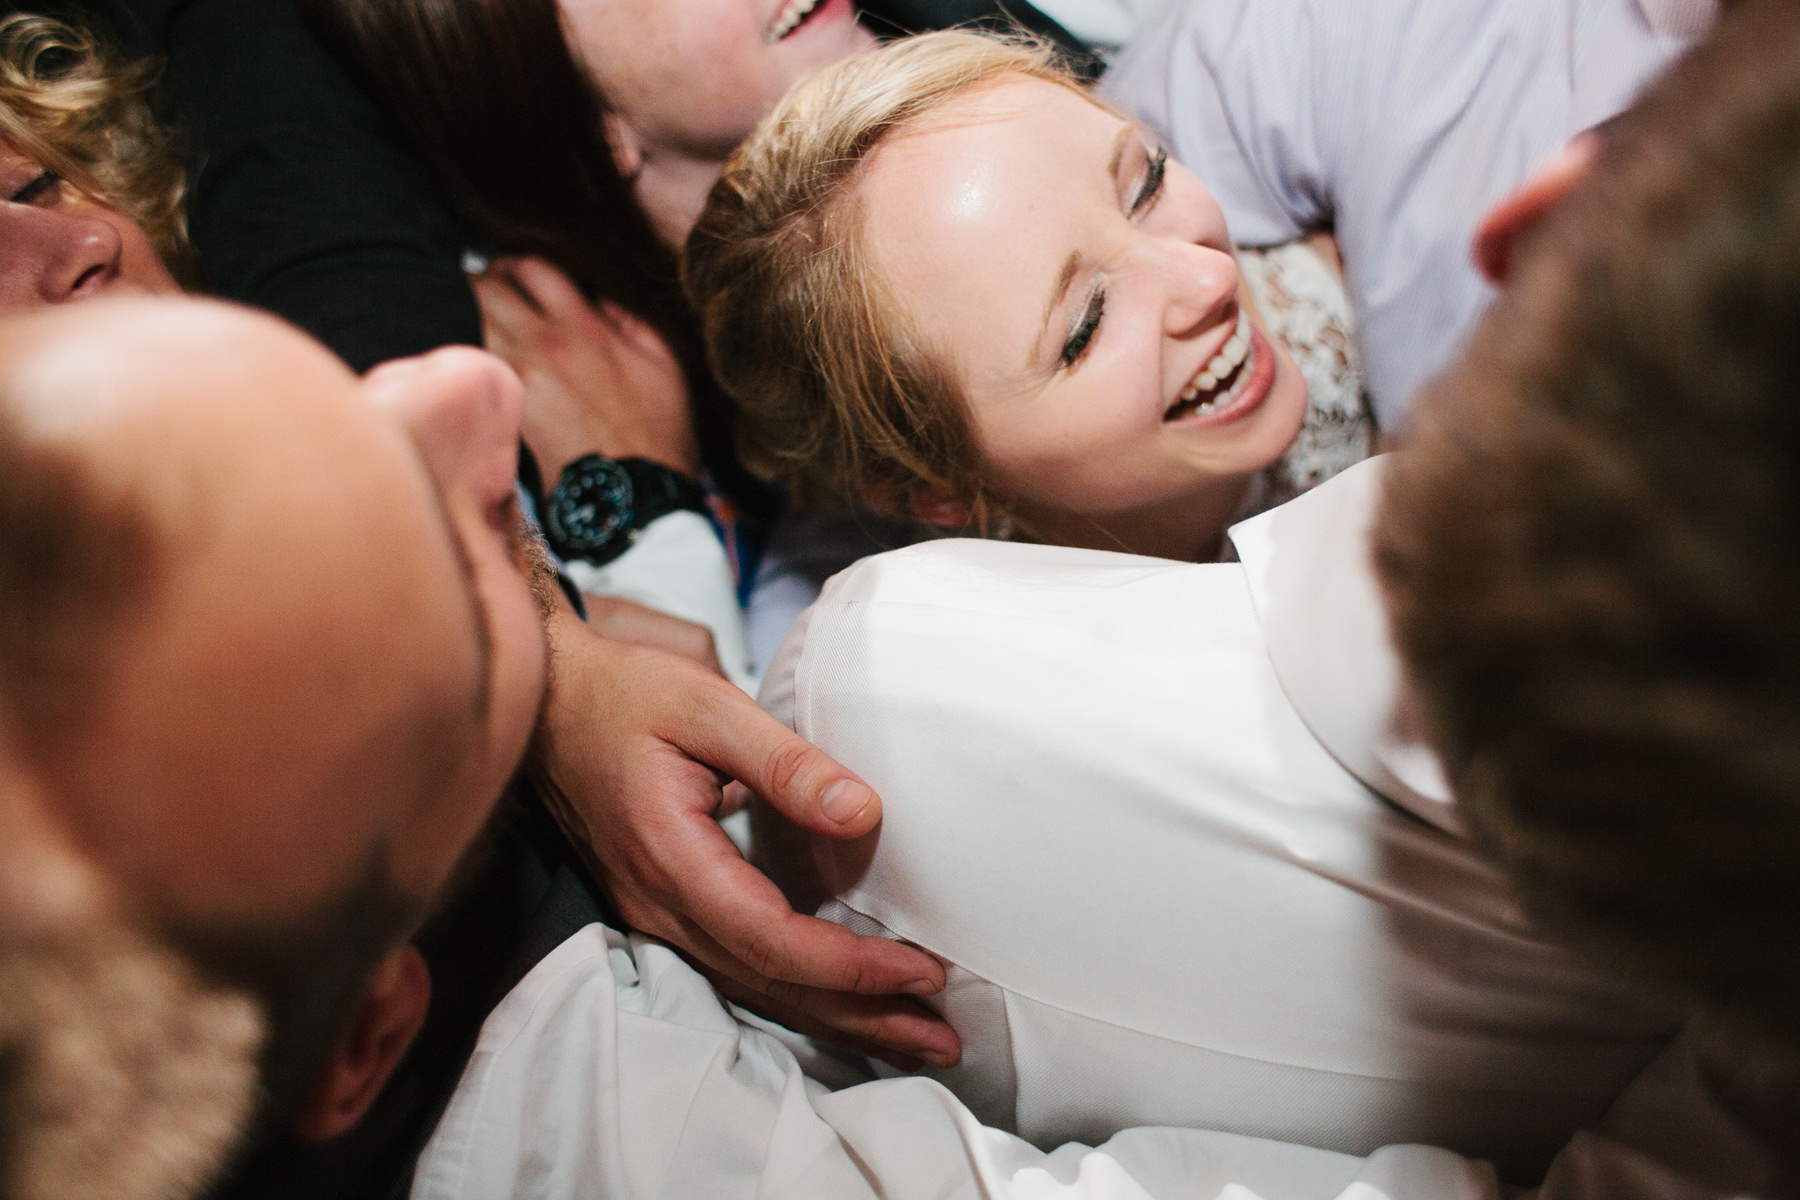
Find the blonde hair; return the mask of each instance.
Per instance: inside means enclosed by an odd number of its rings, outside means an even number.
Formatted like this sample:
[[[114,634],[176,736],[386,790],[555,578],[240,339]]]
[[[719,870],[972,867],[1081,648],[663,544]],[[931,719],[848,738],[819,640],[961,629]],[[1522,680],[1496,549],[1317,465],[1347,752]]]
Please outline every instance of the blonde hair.
[[[182,166],[152,116],[145,95],[156,75],[152,62],[126,60],[95,37],[68,24],[42,16],[15,14],[0,20],[0,139],[101,203],[122,213],[141,227],[176,278],[189,278],[191,255],[183,210],[187,183]]]
[[[978,527],[991,515],[981,484],[982,461],[961,387],[943,361],[926,346],[873,269],[861,241],[861,214],[851,198],[867,159],[890,135],[910,129],[953,98],[1015,78],[1043,80],[1089,95],[1049,46],[1034,41],[952,31],[906,39],[828,68],[779,104],[728,162],[686,245],[683,282],[701,318],[711,366],[738,408],[736,431],[740,456],[753,471],[783,484],[804,507],[860,509],[907,517],[922,488],[940,489],[968,504]]]

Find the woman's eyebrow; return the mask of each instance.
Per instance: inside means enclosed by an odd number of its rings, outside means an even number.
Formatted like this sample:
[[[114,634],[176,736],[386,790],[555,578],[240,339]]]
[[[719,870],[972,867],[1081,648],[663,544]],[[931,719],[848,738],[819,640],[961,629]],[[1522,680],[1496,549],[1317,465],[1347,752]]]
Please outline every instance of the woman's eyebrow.
[[[1043,313],[1038,340],[1032,356],[1035,361],[1050,335],[1050,325],[1056,310],[1060,307],[1080,269],[1083,261],[1081,253],[1078,249],[1071,252],[1064,264]]]
[[[1120,173],[1125,153],[1136,130],[1132,124],[1124,123],[1115,138],[1109,161],[1108,172],[1114,182],[1116,188],[1120,181]]]

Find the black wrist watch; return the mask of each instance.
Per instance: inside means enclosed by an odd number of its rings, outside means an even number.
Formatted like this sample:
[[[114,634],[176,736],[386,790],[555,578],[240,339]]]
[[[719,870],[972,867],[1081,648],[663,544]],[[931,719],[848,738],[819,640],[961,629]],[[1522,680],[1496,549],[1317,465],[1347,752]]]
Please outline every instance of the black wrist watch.
[[[642,458],[609,459],[592,453],[566,466],[544,509],[543,531],[550,546],[563,560],[579,559],[597,566],[611,562],[626,551],[644,528],[657,518],[677,510],[709,513],[704,493],[695,481],[668,467]]]

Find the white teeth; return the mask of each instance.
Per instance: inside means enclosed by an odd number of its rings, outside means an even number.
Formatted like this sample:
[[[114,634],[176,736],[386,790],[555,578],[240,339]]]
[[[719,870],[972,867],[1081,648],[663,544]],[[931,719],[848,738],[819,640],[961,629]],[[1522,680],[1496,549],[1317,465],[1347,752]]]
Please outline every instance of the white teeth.
[[[1193,404],[1203,394],[1213,391],[1225,378],[1238,371],[1230,389],[1222,395],[1213,396],[1199,404],[1192,415],[1204,416],[1220,408],[1227,407],[1241,395],[1252,373],[1251,367],[1238,368],[1252,357],[1252,335],[1247,323],[1240,319],[1237,329],[1219,351],[1179,394],[1178,404],[1171,406],[1169,420],[1178,415],[1175,410],[1182,405]]]
[[[770,29],[767,39],[770,42],[778,41],[790,32],[816,7],[820,0],[789,0],[780,13],[775,23]]]
[[[1220,357],[1226,359],[1230,366],[1235,366],[1242,361],[1248,351],[1249,345],[1248,333],[1241,326],[1238,330],[1222,349]]]

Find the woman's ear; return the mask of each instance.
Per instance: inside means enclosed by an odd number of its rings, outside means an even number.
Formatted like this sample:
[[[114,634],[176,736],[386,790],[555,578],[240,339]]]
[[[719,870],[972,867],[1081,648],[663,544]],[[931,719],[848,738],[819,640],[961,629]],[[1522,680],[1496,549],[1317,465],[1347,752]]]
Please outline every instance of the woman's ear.
[[[1503,285],[1510,272],[1514,250],[1520,237],[1538,225],[1559,204],[1587,174],[1598,156],[1601,141],[1593,132],[1584,132],[1571,139],[1556,157],[1512,193],[1488,210],[1477,227],[1472,247],[1473,257],[1483,276],[1494,286]]]
[[[910,504],[913,513],[918,519],[942,528],[965,528],[972,523],[973,512],[969,504],[953,496],[948,490],[936,485],[926,484],[913,493]]]
[[[292,1129],[301,1140],[316,1143],[331,1140],[356,1126],[373,1103],[424,1022],[432,989],[428,969],[418,950],[408,943],[391,952],[373,974],[350,1028],[291,1117]]]

